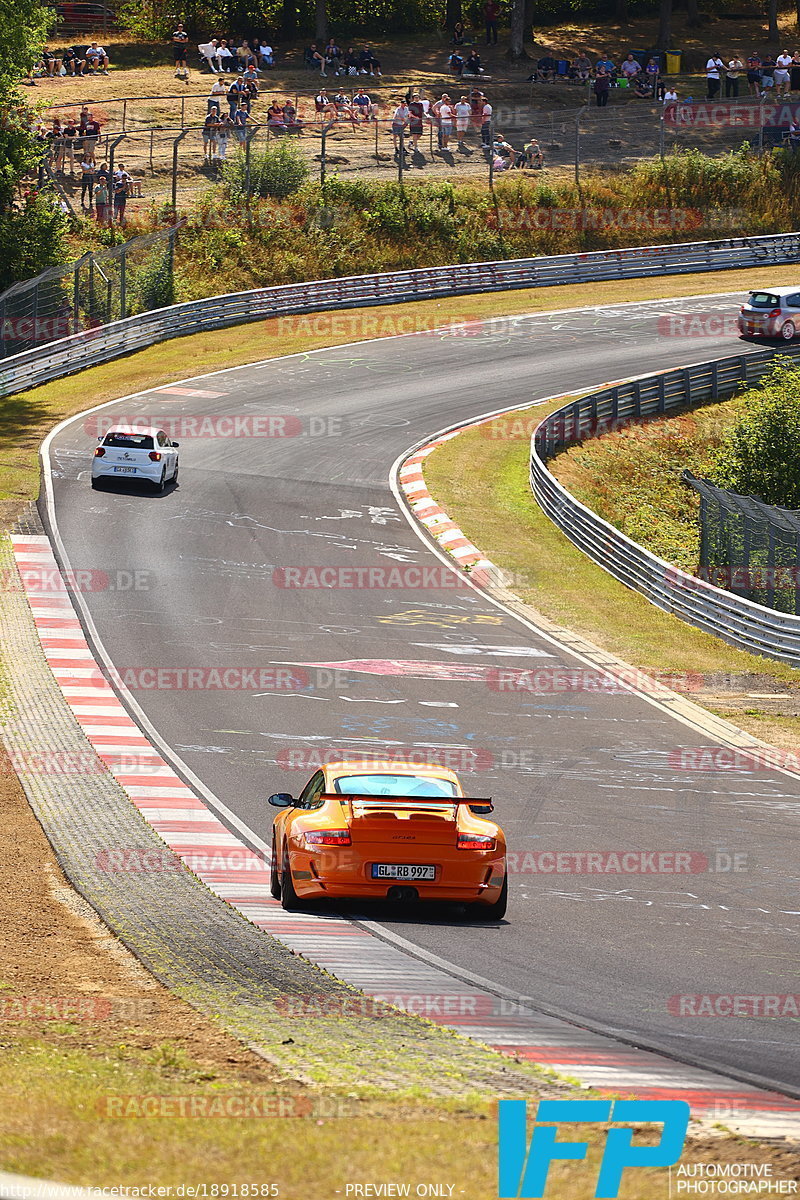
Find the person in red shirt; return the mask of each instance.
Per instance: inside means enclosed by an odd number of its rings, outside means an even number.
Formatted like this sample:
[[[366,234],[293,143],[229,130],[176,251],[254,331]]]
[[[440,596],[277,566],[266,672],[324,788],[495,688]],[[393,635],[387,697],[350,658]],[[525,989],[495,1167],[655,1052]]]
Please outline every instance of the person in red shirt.
[[[499,4],[494,0],[486,0],[483,10],[484,14],[486,33],[486,44],[497,44],[498,38],[497,22],[500,12]]]

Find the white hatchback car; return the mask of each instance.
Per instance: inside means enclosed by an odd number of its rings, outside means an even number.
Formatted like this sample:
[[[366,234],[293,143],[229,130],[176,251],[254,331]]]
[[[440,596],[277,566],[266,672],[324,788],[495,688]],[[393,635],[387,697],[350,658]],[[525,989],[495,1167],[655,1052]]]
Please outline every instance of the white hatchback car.
[[[178,443],[170,439],[165,432],[154,427],[122,426],[110,430],[105,436],[98,438],[99,443],[94,452],[91,469],[91,486],[96,489],[102,479],[112,478],[141,480],[151,483],[160,491],[164,490],[167,482],[177,483],[179,466]]]
[[[762,337],[790,342],[800,331],[800,288],[796,285],[751,291],[745,304],[741,307],[738,322],[740,332],[743,338]]]

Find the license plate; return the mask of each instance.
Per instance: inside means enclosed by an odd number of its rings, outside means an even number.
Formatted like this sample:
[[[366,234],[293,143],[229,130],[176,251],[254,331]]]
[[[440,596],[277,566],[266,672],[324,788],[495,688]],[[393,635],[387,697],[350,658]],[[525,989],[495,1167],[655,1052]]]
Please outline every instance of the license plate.
[[[371,874],[373,879],[433,880],[435,879],[435,866],[429,865],[407,864],[372,864]]]
[[[137,468],[133,467],[123,466],[115,466],[114,471],[118,473],[128,473],[132,474],[136,473]]]

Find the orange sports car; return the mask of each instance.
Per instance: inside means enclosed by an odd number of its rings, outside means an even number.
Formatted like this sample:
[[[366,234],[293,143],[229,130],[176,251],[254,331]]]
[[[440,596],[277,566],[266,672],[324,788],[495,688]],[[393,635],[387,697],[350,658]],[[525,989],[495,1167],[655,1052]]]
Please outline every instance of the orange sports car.
[[[480,917],[502,919],[507,907],[506,844],[500,826],[482,816],[493,811],[490,800],[465,797],[455,772],[438,766],[351,760],[330,763],[315,772],[297,799],[284,792],[270,796],[269,803],[280,810],[273,822],[271,877],[271,894],[291,911],[312,898],[332,898],[451,901],[475,905]]]

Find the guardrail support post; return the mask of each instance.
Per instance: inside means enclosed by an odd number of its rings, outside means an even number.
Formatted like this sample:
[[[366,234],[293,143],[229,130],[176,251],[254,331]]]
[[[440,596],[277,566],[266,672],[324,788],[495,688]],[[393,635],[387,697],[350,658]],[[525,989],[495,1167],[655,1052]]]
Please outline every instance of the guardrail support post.
[[[177,216],[177,180],[178,158],[178,148],[180,143],[183,139],[191,130],[185,127],[173,143],[172,176],[172,186],[171,197],[173,213]]]
[[[125,319],[127,316],[127,293],[126,266],[127,256],[126,247],[123,245],[120,261],[120,319]]]

